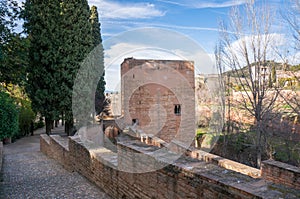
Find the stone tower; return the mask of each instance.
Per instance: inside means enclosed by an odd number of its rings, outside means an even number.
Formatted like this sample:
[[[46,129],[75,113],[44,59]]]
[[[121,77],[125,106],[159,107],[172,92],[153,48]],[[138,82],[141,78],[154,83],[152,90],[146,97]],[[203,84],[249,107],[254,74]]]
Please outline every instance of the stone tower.
[[[127,125],[134,125],[144,133],[154,135],[167,142],[175,139],[183,142],[191,140],[195,134],[195,93],[194,64],[190,61],[164,60],[150,60],[126,58],[121,65],[121,87],[122,109],[122,114]]]

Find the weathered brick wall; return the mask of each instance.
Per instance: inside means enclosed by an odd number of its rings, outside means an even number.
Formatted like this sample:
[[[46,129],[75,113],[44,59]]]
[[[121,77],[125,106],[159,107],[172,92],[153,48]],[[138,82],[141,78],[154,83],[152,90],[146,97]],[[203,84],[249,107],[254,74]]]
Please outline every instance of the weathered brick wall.
[[[40,151],[44,153],[46,155],[52,158],[52,154],[50,144],[50,137],[45,134],[41,134],[40,137]]]
[[[162,159],[155,164],[161,164],[166,166],[155,171],[139,174],[124,174],[124,171],[120,176],[121,184],[119,183],[120,188],[125,196],[131,193],[131,198],[161,198],[165,199],[174,198],[243,198],[261,198],[245,189],[240,189],[229,184],[236,180],[233,173],[229,175],[222,174],[224,170],[214,165],[210,164],[210,165],[203,162],[195,162],[188,158],[183,158],[171,164],[163,164],[164,160]],[[139,153],[139,149],[135,143],[129,147],[128,143],[123,143],[118,145],[119,157],[122,157],[120,164],[124,166],[132,167],[134,163],[134,167],[146,167],[150,165],[146,162],[142,163],[140,161],[136,161],[134,155],[129,155],[128,152]],[[227,181],[219,176],[217,177],[212,174],[231,176],[231,179],[227,177]],[[145,161],[155,161],[153,157],[149,156]],[[133,189],[128,189],[128,185]]]
[[[122,106],[125,123],[128,125],[132,125],[132,119],[138,120],[139,126],[146,133],[155,133],[156,136],[168,142],[175,138],[181,140],[189,137],[186,132],[195,133],[195,96],[194,92],[195,88],[194,71],[194,67],[193,62],[187,61],[150,60],[141,60],[131,58],[125,59],[121,66],[121,78]],[[181,114],[175,114],[174,109],[177,104],[181,105]]]
[[[261,172],[260,170],[240,163],[221,157],[217,155],[206,152],[202,150],[192,149],[191,148],[187,149],[186,146],[181,146],[180,143],[171,142],[169,144],[158,138],[152,135],[141,134],[137,131],[134,131],[134,130],[130,128],[128,132],[126,132],[128,135],[136,138],[140,140],[140,141],[149,145],[156,146],[160,148],[164,147],[168,147],[169,149],[170,150],[176,153],[181,153],[193,158],[199,159],[199,160],[215,164],[221,167],[234,171],[250,176],[254,178],[257,178],[261,176],[260,174]]]
[[[284,198],[284,194],[278,192],[274,192],[269,183],[263,180],[251,178],[251,177],[227,170],[216,165],[193,159],[187,157],[181,158],[173,163],[163,168],[145,173],[130,173],[123,171],[134,166],[148,167],[152,161],[155,161],[154,156],[150,156],[144,160],[149,164],[143,164],[135,159],[135,155],[129,152],[142,153],[149,152],[149,146],[144,147],[143,143],[136,141],[122,141],[118,143],[118,154],[101,147],[94,149],[87,149],[78,137],[69,137],[68,144],[68,149],[65,148],[64,143],[60,138],[53,136],[49,137],[49,141],[45,136],[41,136],[41,150],[46,154],[56,159],[65,166],[65,164],[71,165],[73,170],[78,172],[100,187],[114,198],[141,198],[145,199],[176,198],[202,198],[206,199],[221,198],[274,198],[274,196]],[[164,160],[160,159],[157,164],[164,164]],[[282,189],[289,192],[287,187]],[[61,161],[63,156],[66,161]]]
[[[298,189],[300,189],[300,168],[280,162],[272,160],[263,161],[263,162],[261,170],[261,174],[264,179],[271,181],[275,183],[282,184]]]
[[[72,162],[70,159],[70,157],[71,157],[69,153],[68,142],[64,141],[66,140],[62,138],[58,135],[51,135],[50,137],[44,134],[42,134],[40,138],[40,150],[46,155],[54,159],[60,163],[66,169],[70,171],[73,171],[73,167]]]

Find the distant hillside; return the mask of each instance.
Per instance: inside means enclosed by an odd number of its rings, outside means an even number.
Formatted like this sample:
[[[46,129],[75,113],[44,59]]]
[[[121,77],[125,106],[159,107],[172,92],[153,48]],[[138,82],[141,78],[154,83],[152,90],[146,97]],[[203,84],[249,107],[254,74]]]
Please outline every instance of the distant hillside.
[[[275,66],[275,70],[285,70],[289,71],[291,70],[296,71],[300,70],[300,66],[294,66],[287,64],[285,66],[285,64],[272,61],[267,61],[266,65]],[[226,75],[230,75],[232,77],[238,77],[236,76],[247,78],[249,77],[249,70],[247,66],[245,66],[245,67],[241,69],[236,72],[231,70],[232,71],[227,71],[222,74]],[[253,63],[251,65],[253,66],[257,63]]]

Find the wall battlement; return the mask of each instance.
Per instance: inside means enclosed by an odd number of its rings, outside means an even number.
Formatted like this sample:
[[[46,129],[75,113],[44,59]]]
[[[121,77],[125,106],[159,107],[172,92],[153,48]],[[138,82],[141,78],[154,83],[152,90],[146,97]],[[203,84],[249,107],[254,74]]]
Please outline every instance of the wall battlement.
[[[117,144],[118,152],[115,153],[103,147],[99,147],[95,149],[88,149],[79,138],[78,136],[70,137],[68,139],[57,136],[53,136],[41,135],[40,140],[41,151],[61,163],[64,167],[70,171],[75,171],[81,174],[97,185],[114,198],[147,198],[151,199],[170,198],[203,198],[207,199],[218,198],[247,198],[299,198],[299,190],[294,189],[275,184],[258,178],[257,179],[232,171],[222,168],[216,165],[188,157],[182,157],[171,164],[167,164],[166,167],[153,171],[145,173],[130,173],[122,171],[122,168],[131,165],[135,157],[131,156],[128,152],[148,154],[150,162],[156,158],[149,153],[149,150],[156,150],[155,146],[150,146],[133,139],[126,139],[120,140]],[[166,163],[163,158],[159,160],[162,164]]]

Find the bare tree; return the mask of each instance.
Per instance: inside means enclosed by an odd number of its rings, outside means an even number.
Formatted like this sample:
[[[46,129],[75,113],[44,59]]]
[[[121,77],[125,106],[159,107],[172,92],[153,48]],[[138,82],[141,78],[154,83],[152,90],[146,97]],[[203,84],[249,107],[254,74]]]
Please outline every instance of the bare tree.
[[[283,19],[286,21],[291,31],[291,33],[294,39],[294,44],[292,47],[296,49],[297,53],[300,49],[300,0],[289,0],[287,4],[288,7],[282,12]],[[293,110],[299,117],[300,113],[300,100],[299,91],[296,90],[298,89],[293,89],[289,92],[292,92],[287,96],[281,95],[285,100],[286,102]],[[292,71],[291,75],[297,82],[296,87],[299,87],[300,83],[300,79],[299,72]]]
[[[295,48],[298,50],[300,50],[300,0],[289,0],[288,3],[288,8],[285,9],[282,15],[283,15],[284,20],[287,22],[292,32],[294,40],[295,40]]]
[[[237,7],[233,8],[230,14],[230,21],[228,27],[223,22],[220,26],[220,41],[216,49],[217,66],[220,72],[224,72],[224,70],[231,70],[231,79],[239,83],[241,100],[238,103],[254,118],[255,130],[256,133],[255,144],[257,155],[257,167],[261,166],[262,147],[265,134],[265,119],[268,118],[274,108],[276,99],[279,93],[279,89],[274,89],[269,87],[269,76],[272,66],[272,62],[268,61],[276,35],[270,33],[272,19],[269,7],[265,4],[258,6],[253,1],[249,1],[244,7]]]

